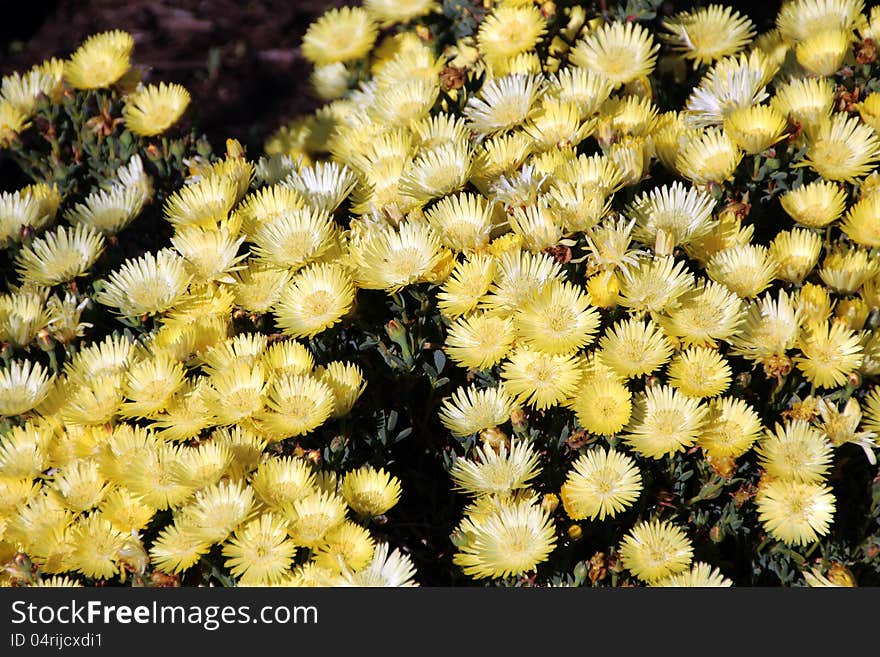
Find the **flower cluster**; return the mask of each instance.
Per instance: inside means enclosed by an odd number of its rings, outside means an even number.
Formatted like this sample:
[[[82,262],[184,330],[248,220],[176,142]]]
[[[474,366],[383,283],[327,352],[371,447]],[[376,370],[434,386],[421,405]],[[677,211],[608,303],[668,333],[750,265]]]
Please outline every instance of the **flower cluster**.
[[[34,582],[44,573],[85,579],[202,577],[242,585],[468,584],[594,586],[854,585],[878,582],[880,495],[875,451],[880,430],[880,81],[875,44],[880,37],[880,10],[857,0],[789,0],[765,27],[721,3],[663,14],[651,0],[599,12],[570,2],[366,2],[328,11],[307,29],[301,46],[321,108],[278,129],[255,162],[231,139],[224,157],[190,157],[180,183],[171,189],[137,152],[80,199],[43,180],[0,198],[0,234],[15,269],[0,300],[0,334],[4,347],[0,408],[9,429],[0,439],[0,547],[15,581]],[[49,97],[111,87],[122,99],[121,120],[150,151],[187,108],[186,90],[127,82],[131,44],[121,32],[93,36],[62,64],[45,64],[3,84],[6,144],[28,130],[27,88]],[[135,253],[118,255],[129,227],[148,206],[160,206],[156,239]],[[57,70],[57,92],[47,88],[48,70]]]

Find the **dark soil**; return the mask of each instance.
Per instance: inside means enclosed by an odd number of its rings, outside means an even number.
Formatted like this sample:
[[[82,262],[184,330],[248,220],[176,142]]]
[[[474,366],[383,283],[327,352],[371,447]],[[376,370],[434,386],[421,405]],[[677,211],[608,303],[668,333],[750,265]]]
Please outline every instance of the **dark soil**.
[[[189,119],[205,133],[217,151],[222,151],[227,137],[239,138],[253,158],[261,152],[264,139],[289,118],[313,110],[319,102],[308,95],[309,63],[302,57],[299,46],[308,24],[329,8],[359,3],[349,0],[40,0],[29,10],[26,4],[18,5],[15,18],[0,23],[0,75],[23,70],[49,57],[66,57],[89,35],[111,29],[124,29],[135,37],[134,64],[146,67],[145,82],[179,82],[193,94]]]

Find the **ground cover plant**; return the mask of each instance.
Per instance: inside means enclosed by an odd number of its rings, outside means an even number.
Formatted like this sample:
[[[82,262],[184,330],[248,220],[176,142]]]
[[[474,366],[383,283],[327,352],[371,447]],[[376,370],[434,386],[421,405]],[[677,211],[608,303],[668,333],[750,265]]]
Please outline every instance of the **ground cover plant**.
[[[880,418],[880,83],[877,78],[880,9],[855,0],[789,0],[763,25],[732,4],[494,2],[365,0],[363,5],[329,8],[304,31],[301,46],[318,109],[278,126],[256,153],[232,137],[216,149],[191,120],[193,97],[180,83],[146,79],[132,34],[118,29],[93,34],[65,55],[4,76],[0,85],[0,154],[27,184],[0,193],[0,242],[4,284],[0,300],[0,577],[6,586],[868,586],[880,583],[880,483],[876,455]]]

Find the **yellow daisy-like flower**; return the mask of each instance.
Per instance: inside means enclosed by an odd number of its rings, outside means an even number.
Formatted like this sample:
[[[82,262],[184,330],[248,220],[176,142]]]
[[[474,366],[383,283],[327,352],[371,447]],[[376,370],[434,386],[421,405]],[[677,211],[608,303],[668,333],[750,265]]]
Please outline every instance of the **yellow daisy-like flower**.
[[[680,452],[694,445],[704,426],[707,414],[707,408],[700,404],[699,400],[685,395],[670,386],[658,385],[646,389],[644,393],[637,397],[633,406],[632,417],[623,440],[642,456],[658,459]]]
[[[672,355],[672,346],[658,325],[651,320],[644,322],[635,318],[617,321],[599,341],[599,356],[603,364],[607,365],[619,376],[626,379],[652,373],[668,361]]]
[[[561,489],[560,496],[566,512],[573,520],[601,520],[614,517],[632,505],[638,498],[642,490],[642,477],[639,469],[631,457],[612,449],[606,450],[595,448],[582,455],[574,462]]]
[[[876,221],[880,213],[880,194],[873,194],[862,198],[850,207],[842,224],[841,228],[850,240],[860,245],[871,248],[880,247],[880,222]]]
[[[153,542],[149,550],[152,566],[162,572],[176,574],[183,572],[197,563],[203,555],[208,554],[212,544],[202,539],[193,528],[186,526],[181,526],[175,523],[165,526]]]
[[[836,500],[830,488],[822,483],[809,483],[797,481],[777,480],[764,483],[760,488],[755,500],[760,520],[772,537],[789,545],[806,545],[815,541],[829,532],[836,506]]]
[[[726,390],[730,384],[732,373],[730,366],[724,357],[715,350],[707,347],[691,347],[673,357],[667,369],[668,383],[690,397],[705,398],[718,396]]]
[[[869,173],[880,157],[880,138],[871,127],[859,121],[858,117],[853,117],[843,113],[835,113],[831,118],[823,121],[809,134],[804,164],[809,166],[826,180],[854,183]]]
[[[154,254],[149,252],[139,258],[126,261],[121,268],[111,273],[105,285],[96,295],[96,300],[101,304],[117,308],[122,315],[129,317],[136,317],[147,314],[160,313],[172,307],[181,297],[189,284],[190,276],[186,273],[185,260],[172,250],[167,248]]]
[[[736,109],[726,116],[723,125],[723,129],[730,137],[746,154],[755,155],[763,152],[784,138],[787,127],[786,117],[777,110],[768,105],[755,105]]]
[[[276,268],[270,265],[263,265],[251,260],[246,267],[232,273],[233,280],[231,287],[236,305],[248,311],[261,314],[268,312],[278,301],[282,291],[289,281],[291,274],[289,270]]]
[[[801,42],[817,32],[836,29],[849,29],[853,28],[864,7],[864,0],[793,0],[783,4],[776,16],[776,25],[783,37],[791,43]]]
[[[316,65],[325,65],[340,62],[348,62],[360,59],[367,55],[373,46],[378,35],[378,27],[366,9],[359,7],[344,7],[330,9],[310,25],[302,41],[302,52],[306,59]]]
[[[340,264],[313,264],[298,272],[282,290],[278,301],[272,308],[278,325],[284,333],[293,337],[312,337],[338,323],[352,308],[355,298],[355,289],[348,271]]]
[[[475,254],[470,255],[464,260],[458,263],[437,294],[438,306],[442,314],[448,318],[457,318],[474,310],[489,290],[496,275],[496,260],[489,254]]]
[[[842,65],[849,50],[852,34],[851,30],[839,29],[823,30],[809,36],[796,44],[795,51],[797,62],[808,72],[816,76],[832,76]]]
[[[772,358],[785,355],[788,350],[794,347],[800,331],[801,314],[793,301],[784,290],[780,290],[775,300],[769,292],[750,305],[743,324],[740,331],[731,336],[732,354],[739,355],[754,361],[766,361]]]
[[[823,322],[810,325],[801,337],[799,345],[802,355],[792,358],[793,362],[803,373],[806,379],[818,387],[829,388],[846,384],[848,374],[858,369],[863,359],[864,349],[856,333],[838,322]]]
[[[334,397],[334,410],[330,417],[337,418],[343,417],[349,413],[358,399],[365,390],[367,385],[360,367],[352,363],[346,363],[335,360],[327,365],[316,368],[314,373],[318,380],[326,384],[332,390]]]
[[[0,295],[0,340],[9,342],[16,346],[24,347],[37,337],[38,333],[48,325],[49,319],[46,307],[46,289],[37,288],[32,291],[21,291],[8,294]]]
[[[529,118],[535,110],[535,103],[546,90],[546,84],[537,75],[521,74],[512,74],[490,80],[481,87],[479,93],[470,97],[464,109],[464,114],[472,130],[484,135],[491,135],[506,131],[521,124]],[[523,159],[527,153],[522,153]]]
[[[820,278],[831,291],[844,295],[850,295],[855,293],[867,282],[880,273],[880,260],[872,256],[868,250],[857,248],[838,248],[830,251],[826,256],[819,271]]]
[[[139,89],[134,93],[126,97],[122,113],[123,118],[128,129],[141,136],[153,136],[163,133],[180,119],[189,104],[191,97],[189,93],[181,84],[161,82],[157,85],[148,85]]]
[[[832,446],[821,433],[809,425],[806,421],[797,419],[781,424],[777,424],[773,433],[768,432],[758,443],[755,450],[759,457],[759,462],[770,477],[780,480],[810,483],[820,483],[825,477],[830,467],[833,454]]]
[[[691,137],[684,143],[677,156],[675,166],[680,173],[695,184],[721,183],[731,178],[742,157],[742,151],[724,130],[715,128],[709,128]]]
[[[503,496],[528,486],[528,482],[538,475],[540,471],[538,455],[528,441],[518,441],[514,439],[509,446],[505,441],[496,449],[485,443],[476,447],[472,458],[456,458],[450,471],[450,475],[457,488],[472,496],[489,495]]]
[[[381,542],[376,545],[372,560],[367,566],[354,572],[344,571],[335,585],[340,586],[367,587],[415,587],[420,585],[414,580],[416,570],[410,557],[397,549],[391,550],[389,544],[385,542]]]
[[[698,437],[697,442],[709,456],[720,459],[729,458],[736,458],[747,452],[763,434],[763,426],[757,413],[743,400],[730,397],[711,400],[708,406],[707,419]]]
[[[637,197],[628,210],[628,216],[636,220],[633,236],[644,245],[653,246],[655,254],[659,256],[671,255],[676,246],[683,246],[711,230],[713,226],[711,219],[715,201],[709,194],[695,187],[687,188],[680,181],[673,184],[656,188]]]
[[[606,23],[577,43],[569,55],[571,62],[611,81],[616,87],[649,75],[653,71],[660,45],[655,43],[650,32],[635,21]]]
[[[70,556],[71,569],[96,579],[108,579],[114,576],[118,570],[119,551],[124,545],[126,535],[113,527],[100,513],[96,512],[83,517],[73,525],[71,533],[72,550]]]
[[[164,211],[165,218],[176,227],[193,225],[213,229],[227,220],[230,211],[238,199],[238,183],[230,176],[209,176],[184,186],[170,196],[165,202]]]
[[[690,569],[652,582],[650,585],[656,587],[676,587],[709,588],[731,587],[733,582],[722,574],[720,570],[704,562],[694,562]]]
[[[677,306],[670,309],[667,315],[658,315],[657,320],[667,335],[675,338],[686,346],[716,346],[719,340],[729,340],[736,332],[743,320],[742,313],[743,303],[736,294],[720,284],[710,280],[700,282],[695,289],[686,292],[677,299]]]
[[[587,380],[580,385],[569,405],[575,413],[579,424],[590,433],[609,436],[616,434],[629,422],[632,410],[631,393],[625,385],[613,377],[598,376]]]
[[[862,101],[858,103],[856,107],[863,122],[871,127],[876,131],[880,131],[880,93],[876,92],[872,92],[865,97]]]
[[[62,226],[36,240],[20,251],[16,257],[16,264],[20,276],[25,281],[48,287],[71,280],[84,274],[98,258],[103,250],[104,240],[101,234],[93,228],[80,224],[69,230]]]
[[[269,221],[265,221],[250,232],[250,240],[254,245],[252,251],[256,259],[268,265],[283,269],[297,270],[306,264],[319,258],[329,249],[338,229],[329,212],[316,210],[309,208],[296,208],[287,211]]]
[[[495,365],[506,357],[512,348],[516,335],[512,319],[499,317],[485,312],[460,318],[454,322],[448,331],[444,350],[454,362],[464,367],[483,370]]]
[[[389,227],[375,228],[359,241],[351,243],[350,253],[355,280],[359,287],[369,289],[383,289],[393,294],[406,286],[429,278],[433,269],[437,266],[442,255],[440,240],[428,224],[410,221],[400,225],[397,231]]]
[[[769,252],[770,257],[777,262],[777,278],[788,282],[799,283],[811,272],[817,263],[822,247],[821,237],[815,232],[796,228],[789,231],[778,232],[770,245]]]
[[[121,30],[114,30],[92,35],[83,42],[64,64],[64,77],[71,86],[78,89],[92,89],[108,87],[119,80],[130,69],[130,58],[135,45],[134,38],[128,33]]]
[[[619,304],[636,312],[649,312],[653,316],[672,309],[677,305],[679,298],[693,288],[693,278],[682,260],[676,260],[671,256],[652,257],[642,257],[635,266],[627,268],[623,273],[620,289]]]
[[[48,395],[52,387],[54,380],[39,362],[13,360],[5,367],[0,370],[0,416],[11,416],[20,415],[37,407]]]
[[[530,499],[497,502],[488,513],[464,518],[459,526],[459,533],[467,538],[453,558],[454,563],[462,568],[465,574],[477,579],[496,578],[519,575],[532,570],[548,559],[556,545],[555,526],[547,511]]]
[[[0,475],[11,478],[36,478],[46,469],[47,461],[45,450],[49,432],[29,422],[24,427],[15,426],[3,436],[3,440],[0,444]]]
[[[600,319],[598,311],[590,306],[589,299],[579,288],[569,283],[551,279],[538,291],[523,302],[513,315],[513,322],[517,335],[525,345],[549,354],[569,354],[589,344],[599,327]]]
[[[718,59],[737,53],[752,40],[755,34],[755,27],[751,20],[729,7],[716,4],[712,4],[693,11],[681,12],[663,20],[662,26],[665,31],[659,37],[685,60],[693,60],[694,67],[703,64],[709,64]]]
[[[706,273],[713,280],[723,284],[742,298],[751,298],[756,296],[770,285],[776,276],[779,264],[771,257],[769,249],[761,245],[745,244],[731,247],[724,249],[713,255],[706,266]]]
[[[50,486],[51,490],[55,491],[64,505],[76,514],[88,511],[99,505],[104,497],[110,489],[109,482],[101,476],[97,462],[85,459],[80,459],[65,465],[56,475]]]
[[[329,531],[325,537],[326,542],[317,548],[314,557],[314,563],[333,572],[358,571],[368,567],[374,555],[376,543],[370,534],[368,530],[350,521],[345,521]]]
[[[339,492],[351,509],[362,516],[369,517],[375,517],[385,513],[397,504],[401,494],[401,483],[399,479],[382,469],[376,470],[372,466],[366,465],[345,474]]]
[[[645,582],[652,583],[672,575],[676,575],[687,570],[691,563],[693,554],[693,548],[690,540],[682,529],[669,521],[654,519],[640,522],[625,536],[620,545],[620,555],[623,565],[634,575]]]
[[[373,19],[379,22],[382,27],[386,27],[396,23],[405,23],[438,10],[438,3],[434,0],[364,0],[364,7]]]
[[[347,508],[343,498],[335,494],[320,492],[315,492],[283,508],[283,513],[288,523],[288,533],[297,545],[311,548],[315,548],[326,542],[326,535],[335,528],[344,522]]]
[[[573,66],[563,68],[549,78],[548,93],[565,103],[572,103],[578,108],[580,119],[586,119],[598,111],[600,107],[608,98],[614,86],[612,82],[600,74],[585,68]]]
[[[439,417],[442,424],[458,437],[465,437],[481,431],[495,427],[509,420],[515,402],[503,386],[480,390],[472,385],[466,388],[459,388],[448,398],[443,401],[439,411]]]
[[[328,385],[311,376],[286,374],[278,377],[268,386],[265,395],[265,410],[258,414],[260,425],[275,442],[289,437],[307,434],[325,422],[332,415],[335,405],[335,399],[332,391]]]
[[[268,586],[279,583],[289,574],[297,549],[297,544],[288,537],[286,524],[283,519],[271,513],[265,513],[236,530],[234,537],[224,544],[222,551],[225,563],[233,576],[238,577],[238,586]]]
[[[17,136],[31,125],[26,114],[10,102],[0,97],[0,149],[6,148],[13,144],[17,138]]]
[[[481,21],[476,36],[477,47],[491,67],[502,64],[519,54],[532,50],[546,31],[547,22],[538,7],[532,6],[498,6]]]
[[[444,246],[459,251],[465,252],[483,248],[488,245],[493,225],[494,204],[488,203],[484,196],[467,193],[460,193],[443,198],[425,212],[426,219],[439,236]]]
[[[561,404],[574,395],[580,380],[580,359],[575,355],[549,354],[526,347],[518,347],[509,357],[502,367],[501,375],[507,389],[519,401],[540,410]]]
[[[115,488],[105,495],[99,507],[102,516],[108,520],[114,528],[126,534],[139,531],[146,527],[156,513],[156,509],[144,503],[140,499],[125,488]]]
[[[793,124],[800,124],[808,135],[831,116],[834,100],[834,87],[831,81],[825,78],[805,77],[794,78],[783,84],[777,86],[775,94],[770,103],[781,113],[787,116]]]
[[[245,482],[222,481],[209,487],[196,492],[194,498],[177,513],[183,525],[190,527],[199,536],[210,543],[218,543],[227,539],[234,530],[250,519],[254,510],[254,491]]]
[[[100,189],[94,191],[86,197],[82,203],[78,203],[65,214],[65,219],[74,225],[84,225],[100,232],[105,235],[115,235],[128,226],[140,213],[149,196],[142,186],[130,186],[116,185],[108,190]]]
[[[314,471],[310,464],[303,459],[287,456],[285,457],[271,457],[261,462],[251,476],[250,483],[260,500],[271,509],[278,510],[295,501],[304,498],[316,490],[316,480]]]
[[[503,252],[495,262],[495,275],[488,294],[482,299],[480,305],[492,312],[504,316],[510,316],[528,299],[538,292],[552,280],[563,278],[561,266],[551,257],[545,254],[534,254],[516,249]]]

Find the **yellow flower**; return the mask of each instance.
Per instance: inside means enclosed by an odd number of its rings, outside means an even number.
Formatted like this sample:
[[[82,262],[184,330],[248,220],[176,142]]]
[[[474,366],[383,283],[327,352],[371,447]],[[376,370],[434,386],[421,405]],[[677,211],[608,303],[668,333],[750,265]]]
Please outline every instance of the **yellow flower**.
[[[704,427],[708,409],[700,404],[699,400],[685,395],[670,386],[654,385],[637,397],[633,407],[632,418],[623,437],[624,441],[640,454],[647,457],[658,459],[681,452],[695,444]]]
[[[508,130],[523,123],[536,111],[535,104],[538,99],[546,90],[546,84],[537,75],[519,74],[512,74],[490,80],[481,87],[479,93],[470,97],[464,109],[464,113],[472,130],[484,135],[491,135]]]
[[[372,559],[367,566],[353,572],[347,570],[342,573],[341,578],[335,585],[359,587],[415,587],[420,585],[413,579],[417,573],[410,557],[397,549],[391,550],[389,544],[385,542],[380,542],[376,545]]]
[[[84,274],[99,257],[104,247],[104,240],[101,234],[91,228],[80,224],[69,230],[62,226],[34,241],[17,254],[16,263],[19,274],[23,280],[47,287],[72,280]]]
[[[486,443],[475,447],[473,458],[456,458],[450,470],[450,475],[457,488],[472,496],[489,495],[503,496],[527,487],[529,482],[540,473],[539,458],[530,442],[514,439],[508,444],[504,442],[496,449]]]
[[[354,279],[359,287],[367,289],[383,289],[391,293],[397,292],[407,285],[426,280],[437,265],[442,255],[440,240],[428,224],[410,221],[400,225],[397,231],[387,227],[373,229],[362,239],[351,244],[350,253],[354,274]]]
[[[479,390],[472,385],[466,388],[459,388],[448,398],[444,400],[439,411],[441,423],[457,437],[466,437],[483,430],[495,427],[509,420],[514,401],[503,386]]]
[[[724,130],[713,128],[709,128],[689,138],[684,144],[676,157],[675,167],[682,175],[690,180],[695,184],[721,183],[731,178],[742,157],[742,151]]]
[[[496,260],[488,254],[480,254],[476,253],[470,255],[464,260],[458,263],[437,294],[438,306],[442,314],[448,318],[457,318],[474,310],[489,290],[496,273]]]
[[[876,219],[880,214],[880,194],[873,194],[866,197],[862,197],[859,201],[850,207],[842,224],[841,228],[850,240],[860,245],[871,248],[880,247],[880,223]]]
[[[461,366],[478,370],[487,369],[504,359],[512,348],[516,335],[512,319],[499,317],[483,312],[457,319],[449,328],[446,340],[445,351],[452,360]]]
[[[599,356],[602,362],[609,367],[619,376],[627,379],[654,372],[667,362],[672,355],[672,345],[657,324],[651,320],[646,322],[633,318],[618,321],[607,329],[606,333],[599,341]]]
[[[319,492],[315,492],[294,502],[283,509],[284,516],[288,522],[288,533],[297,545],[314,548],[326,542],[326,535],[338,526],[344,522],[347,508],[343,498],[335,494]]]
[[[26,114],[10,102],[0,97],[0,150],[11,146],[16,140],[18,135],[25,130],[31,125]]]
[[[338,323],[351,309],[355,300],[355,290],[348,272],[343,266],[335,264],[312,264],[294,275],[281,292],[278,301],[272,308],[278,325],[285,334],[294,337],[312,337]]]
[[[618,433],[630,420],[632,407],[630,391],[624,384],[613,377],[597,376],[582,382],[577,391],[569,402],[569,405],[575,413],[579,424],[590,433],[609,436]]]
[[[173,306],[185,292],[191,278],[186,272],[184,259],[166,247],[155,254],[149,252],[139,258],[125,261],[121,268],[111,273],[105,285],[96,296],[96,300],[101,304],[117,308],[122,315],[132,317],[163,312]]]
[[[233,281],[231,285],[236,305],[250,312],[259,313],[267,313],[278,301],[282,291],[289,281],[291,274],[289,270],[261,264],[252,259],[245,267],[232,273]]]
[[[856,105],[860,116],[863,122],[871,127],[876,131],[880,131],[880,93],[876,92],[872,92],[865,97],[861,102]]]
[[[833,453],[831,445],[822,434],[813,428],[805,420],[794,420],[776,425],[774,433],[767,432],[754,448],[759,458],[759,463],[774,480],[794,481],[808,483],[820,483],[825,477],[831,464]]]
[[[329,531],[325,537],[326,542],[317,548],[314,557],[314,563],[319,566],[335,572],[352,571],[360,571],[369,565],[375,552],[375,541],[371,536],[368,530],[350,521],[345,521]]]
[[[820,31],[810,35],[796,44],[795,51],[797,61],[808,72],[817,76],[831,76],[841,67],[850,48],[850,43],[852,34],[851,30],[837,29],[830,29]]]
[[[95,579],[108,579],[114,576],[118,569],[119,552],[123,546],[126,535],[113,527],[98,511],[82,517],[74,524],[71,531],[71,546],[70,563],[71,569]]]
[[[679,182],[663,186],[641,194],[631,205],[627,215],[636,221],[634,237],[643,244],[653,247],[656,255],[661,256],[671,255],[676,246],[683,246],[711,230],[713,226],[712,213],[715,203],[714,199],[706,192],[694,187],[687,189]]]
[[[862,285],[880,273],[880,261],[870,255],[869,251],[855,247],[834,249],[828,252],[819,270],[819,276],[829,289],[840,294],[848,295],[856,293]]]
[[[384,27],[397,23],[404,23],[436,11],[438,6],[435,0],[364,0],[364,7],[373,19],[377,21]]]
[[[278,377],[268,385],[265,395],[265,410],[257,414],[260,425],[274,442],[291,437],[307,434],[325,422],[332,414],[335,404],[335,400],[331,387],[309,375],[295,375],[285,374]]]
[[[743,320],[743,303],[735,293],[718,283],[704,280],[678,298],[677,306],[669,309],[665,315],[658,315],[657,320],[666,334],[675,338],[686,346],[715,346],[719,340],[730,340],[736,333]]]
[[[655,43],[650,32],[635,21],[606,23],[577,43],[570,53],[571,62],[607,79],[617,87],[642,77],[648,76],[653,71],[659,50],[659,45]]]
[[[863,348],[854,332],[837,322],[824,322],[808,326],[801,339],[799,345],[802,355],[793,359],[796,366],[803,372],[806,379],[817,386],[827,388],[841,386],[846,383],[848,374],[858,369],[863,360]]]
[[[265,513],[235,531],[235,535],[223,546],[222,555],[232,575],[238,578],[238,586],[265,586],[279,583],[289,572],[296,554],[297,546],[288,536],[285,522],[279,517],[271,513]]]
[[[134,93],[126,97],[122,113],[123,118],[128,129],[141,136],[153,136],[163,133],[181,118],[190,101],[190,93],[182,86],[175,83],[168,84],[161,82],[157,85],[148,85],[139,89]]]
[[[523,346],[514,350],[502,367],[501,376],[505,383],[506,389],[520,401],[540,410],[561,404],[575,394],[580,378],[580,361],[577,355],[549,354]]]
[[[642,490],[642,479],[640,471],[631,457],[611,449],[594,448],[583,454],[574,462],[561,489],[560,496],[567,514],[574,520],[601,520],[614,517],[632,505],[638,498]]]
[[[683,530],[669,521],[653,519],[649,521],[642,521],[625,536],[620,545],[620,555],[623,565],[634,575],[645,582],[652,583],[672,575],[676,575],[687,570],[692,561],[693,549],[691,542]]]
[[[600,107],[608,98],[614,86],[612,82],[599,73],[580,67],[573,66],[564,68],[549,78],[548,93],[565,103],[573,103],[578,110],[581,119],[586,119],[598,111]]]
[[[130,57],[135,44],[133,37],[128,33],[121,30],[113,30],[89,36],[74,52],[64,66],[64,77],[71,86],[80,89],[93,89],[107,87],[118,81],[130,68]]]
[[[530,571],[549,558],[556,545],[555,526],[548,513],[530,498],[496,503],[488,513],[464,518],[458,528],[460,534],[467,536],[467,541],[453,557],[453,562],[462,568],[465,574],[477,579],[502,577],[519,575]]]
[[[742,298],[751,298],[756,296],[770,285],[776,276],[779,264],[774,260],[766,247],[759,245],[748,244],[730,247],[722,250],[712,256],[706,266],[706,273],[713,280],[723,284]]]
[[[548,354],[569,354],[578,350],[590,343],[598,330],[600,319],[598,311],[590,306],[589,299],[580,288],[569,283],[551,279],[538,291],[521,303],[513,315],[513,323],[517,335],[525,345]]]
[[[821,536],[828,534],[835,510],[836,503],[834,495],[829,487],[821,483],[809,483],[797,481],[779,480],[763,483],[755,499],[760,520],[772,537],[789,545],[805,545],[816,541]]]
[[[860,122],[857,117],[851,117],[843,113],[835,113],[831,118],[823,121],[809,134],[805,159],[803,164],[808,165],[823,178],[830,181],[842,181],[854,183],[869,173],[880,157],[880,138],[870,126]]]
[[[547,21],[536,6],[496,6],[480,23],[476,36],[477,46],[491,68],[500,65],[519,54],[532,50],[546,31]]]
[[[649,312],[653,316],[665,311],[669,311],[678,305],[678,299],[693,288],[693,278],[682,260],[677,260],[670,256],[643,257],[632,267],[628,267],[623,273],[620,290],[619,304],[636,312]]]
[[[686,60],[693,60],[694,67],[703,64],[709,64],[718,59],[737,53],[752,40],[755,34],[755,28],[751,20],[729,7],[716,4],[712,4],[692,11],[680,12],[662,21],[662,26],[666,33],[661,33],[659,37]]]
[[[689,587],[698,588],[731,587],[733,582],[722,574],[719,569],[713,567],[709,564],[704,562],[694,562],[690,569],[680,573],[668,576],[652,582],[650,586],[661,587]]]
[[[362,516],[375,517],[385,513],[398,503],[401,493],[401,484],[398,478],[388,473],[383,469],[376,470],[372,466],[366,465],[349,472],[344,476],[340,489],[340,493],[351,509]]]
[[[784,138],[787,125],[787,121],[785,116],[771,106],[765,105],[755,105],[736,109],[724,118],[724,130],[730,137],[746,154],[755,155],[763,152]]]
[[[105,235],[115,235],[128,226],[141,212],[148,196],[143,186],[138,185],[132,186],[115,185],[109,189],[98,189],[89,194],[82,203],[78,203],[65,214],[65,218],[73,225],[83,225],[96,230]]]
[[[367,385],[360,367],[352,363],[345,363],[338,361],[333,361],[325,367],[322,366],[315,368],[315,376],[332,390],[334,397],[334,409],[330,417],[339,418],[348,414],[364,391]]]
[[[302,52],[306,59],[316,65],[324,65],[339,62],[348,62],[360,59],[368,54],[378,35],[378,27],[364,8],[358,7],[331,8],[310,25],[302,41]]]
[[[779,232],[770,244],[769,255],[778,263],[777,277],[787,282],[800,283],[813,269],[817,263],[822,247],[822,240],[816,232],[796,228],[789,231]]]
[[[781,6],[776,17],[776,25],[782,35],[788,42],[795,43],[800,42],[821,31],[839,29],[849,30],[853,28],[857,19],[864,8],[864,0],[793,0]]]
[[[260,463],[251,476],[250,483],[259,499],[271,509],[282,510],[286,505],[303,498],[316,491],[316,480],[314,472],[309,463],[303,459],[290,456],[283,457],[270,457]]]
[[[149,550],[151,562],[155,568],[162,572],[173,574],[181,573],[196,564],[202,556],[208,553],[211,547],[211,543],[204,540],[191,527],[175,524],[168,524],[161,530]]]
[[[718,396],[726,390],[730,384],[732,373],[730,366],[724,357],[715,350],[707,347],[691,347],[676,355],[670,363],[667,369],[668,383],[690,397],[705,398]]]
[[[763,433],[763,426],[757,413],[743,400],[730,397],[711,400],[708,406],[707,419],[696,441],[711,458],[736,458],[747,452]]]
[[[787,116],[792,124],[800,124],[806,133],[810,134],[821,124],[831,116],[834,100],[834,87],[831,81],[826,78],[805,77],[795,78],[777,86],[775,94],[770,103],[781,113]]]
[[[468,193],[461,193],[444,197],[425,212],[426,219],[439,236],[444,246],[459,251],[466,252],[484,248],[488,245],[493,225],[494,206],[482,196]]]
[[[20,415],[29,411],[38,406],[48,395],[52,387],[54,380],[39,362],[13,360],[8,365],[0,370],[0,416],[11,416]]]

